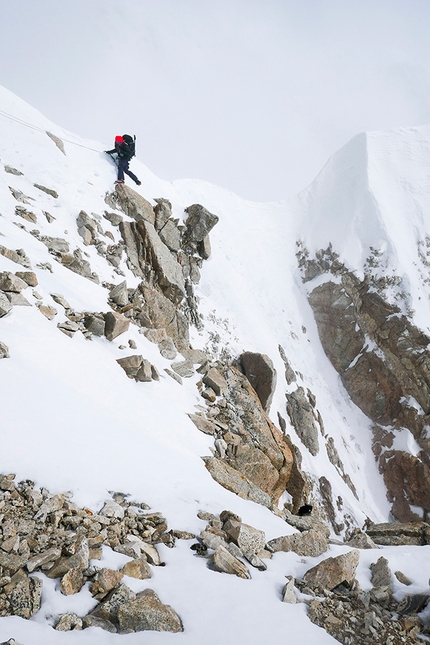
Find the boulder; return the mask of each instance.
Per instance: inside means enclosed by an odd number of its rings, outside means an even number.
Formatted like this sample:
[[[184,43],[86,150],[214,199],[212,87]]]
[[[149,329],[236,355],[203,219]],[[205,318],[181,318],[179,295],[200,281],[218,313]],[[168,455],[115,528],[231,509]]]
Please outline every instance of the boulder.
[[[17,555],[13,553],[6,553],[0,550],[0,566],[3,570],[3,575],[13,576],[17,572],[24,567],[28,559],[27,555]]]
[[[266,539],[264,531],[262,531],[244,523],[232,520],[228,520],[223,526],[223,530],[226,532],[228,537],[238,546],[244,557],[248,559],[260,553],[265,548]]]
[[[270,358],[264,354],[249,352],[244,352],[239,358],[239,363],[242,370],[256,392],[259,398],[264,411],[268,414],[276,386],[276,371]]]
[[[144,541],[137,536],[132,534],[126,536],[124,544],[128,544],[132,547],[131,553],[131,557],[138,558],[143,554],[149,563],[157,566],[161,566],[161,562],[159,554],[155,546]]]
[[[277,552],[282,551],[286,552],[293,551],[299,556],[314,557],[318,557],[327,551],[329,546],[329,538],[326,531],[319,530],[315,528],[298,533],[294,533],[290,535],[283,536],[270,540],[267,544],[267,548],[272,552]]]
[[[209,259],[211,255],[211,245],[209,235],[206,235],[202,241],[197,244],[197,251],[202,259],[205,260]]]
[[[183,378],[191,378],[194,374],[194,367],[192,361],[185,360],[170,364],[173,371]]]
[[[82,571],[88,567],[89,561],[89,547],[87,538],[84,536],[79,536],[76,541],[75,552],[73,555],[60,557],[49,570],[46,575],[50,578],[57,578],[62,576],[72,569],[77,569]]]
[[[250,579],[251,576],[247,568],[239,559],[235,557],[221,544],[215,550],[213,556],[213,564],[215,571],[232,574],[244,579]]]
[[[104,597],[114,588],[120,583],[124,575],[123,571],[118,571],[107,568],[102,568],[95,576],[92,584],[90,588],[91,594],[98,599],[102,599]]]
[[[103,215],[112,225],[113,226],[119,226],[119,224],[123,221],[123,217],[117,213],[104,211],[104,215]]]
[[[307,585],[315,589],[322,590],[331,590],[341,584],[345,584],[351,586],[355,578],[355,574],[359,561],[360,555],[358,550],[353,550],[336,557],[331,557],[324,560],[317,565],[306,572],[303,578]]]
[[[219,220],[218,216],[211,213],[205,208],[199,204],[195,204],[186,208],[185,211],[188,215],[186,222],[186,231],[185,233],[186,239],[192,242],[202,242]]]
[[[70,305],[66,299],[60,294],[54,293],[50,293],[51,296],[54,301],[61,306],[67,311],[71,311],[72,309]]]
[[[142,592],[137,594],[135,600],[122,604],[118,610],[118,621],[120,633],[128,633],[148,630],[174,632],[182,632],[183,628],[181,620],[171,606],[163,604],[155,592],[151,589],[147,589]]]
[[[25,249],[17,249],[16,251],[12,250],[0,245],[0,254],[10,260],[27,268],[31,268],[31,263],[24,250]]]
[[[70,245],[65,239],[56,237],[42,236],[38,239],[47,247],[49,252],[54,255],[58,255],[67,254],[70,252]]]
[[[386,546],[413,545],[425,545],[430,544],[430,524],[423,522],[417,522],[405,523],[393,522],[389,523],[373,524],[365,530],[367,534],[376,544]]]
[[[13,273],[4,271],[6,272],[0,272],[0,291],[19,293],[24,289],[28,288],[28,284],[23,280]]]
[[[107,500],[100,511],[99,510],[99,515],[109,518],[113,518],[121,520],[124,518],[124,508],[119,504],[113,500]]]
[[[144,221],[154,225],[155,221],[155,216],[154,209],[150,203],[138,193],[126,185],[124,184],[117,184],[115,188],[115,200],[118,207],[128,216],[137,221]]]
[[[121,314],[112,311],[104,314],[105,328],[105,335],[107,339],[111,341],[115,339],[115,338],[128,330],[131,321]]]
[[[105,321],[104,314],[90,313],[84,313],[84,325],[87,330],[96,336],[101,336],[105,335],[105,328],[106,324]]]
[[[72,613],[68,613],[60,616],[58,621],[54,629],[58,631],[63,631],[82,630],[83,626],[83,622],[81,618],[77,616],[77,614]]]
[[[46,131],[47,136],[52,140],[60,151],[66,156],[66,154],[63,141],[60,138],[48,131]]]
[[[7,345],[1,342],[0,343],[0,359],[8,358],[10,357],[9,352]]]
[[[168,360],[174,360],[177,355],[177,351],[174,343],[172,338],[167,338],[162,340],[158,343],[158,347],[161,355]]]
[[[31,618],[41,607],[42,581],[38,578],[30,578],[22,571],[18,571],[11,579],[9,583],[2,588],[10,604],[11,614],[17,616],[27,619]]]
[[[111,591],[106,597],[90,614],[90,616],[108,621],[114,625],[118,623],[118,614],[119,608],[123,605],[132,603],[136,598],[136,594],[128,587],[125,584],[121,583]]]
[[[221,396],[227,388],[227,383],[225,379],[219,371],[215,368],[210,368],[203,378],[203,382],[206,386],[210,388],[215,392],[217,396]]]
[[[158,232],[161,240],[171,251],[176,252],[180,251],[181,245],[181,239],[182,235],[180,230],[176,222],[172,220],[168,220],[164,225]]]
[[[356,531],[347,542],[348,546],[358,549],[375,549],[379,548],[375,542],[366,533],[361,531]]]
[[[109,292],[109,296],[110,300],[120,307],[126,306],[129,302],[127,284],[125,280],[117,285]]]
[[[151,578],[152,574],[146,558],[145,556],[139,558],[131,560],[124,565],[121,572],[124,576],[128,576],[137,579],[141,580]]]
[[[8,165],[5,165],[4,168],[5,172],[17,176],[23,176],[23,173],[20,171]]]
[[[39,284],[38,283],[37,277],[35,273],[31,271],[22,271],[20,272],[16,272],[16,277],[24,281],[28,286],[35,287]]]
[[[206,434],[213,435],[216,433],[217,427],[214,423],[208,420],[204,417],[199,415],[193,414],[188,414],[189,417],[200,431]]]
[[[81,236],[83,240],[85,245],[93,244],[95,243],[98,231],[98,226],[95,220],[86,213],[84,211],[80,211],[76,221],[79,235]]]
[[[12,309],[12,305],[6,295],[6,294],[1,291],[0,292],[0,318],[4,316],[9,313]]]
[[[57,314],[58,313],[56,309],[55,308],[48,305],[47,305],[40,304],[36,305],[41,313],[49,320],[53,320]]]
[[[44,565],[52,562],[53,563],[60,558],[61,554],[61,549],[57,547],[53,547],[31,557],[25,565],[29,573],[31,573],[37,569],[41,568]]]
[[[73,595],[79,592],[83,586],[85,581],[82,571],[82,567],[76,567],[68,570],[64,575],[61,580],[60,588],[62,595]]]
[[[82,618],[82,624],[84,629],[90,627],[98,627],[108,632],[113,633],[117,633],[117,629],[114,624],[110,621],[106,619],[90,614]]]
[[[391,571],[388,565],[388,560],[381,556],[376,563],[370,564],[371,576],[371,582],[374,587],[389,587],[391,583],[391,579],[392,575]]]
[[[138,372],[141,367],[144,360],[141,355],[132,355],[119,359],[117,359],[117,363],[121,366],[126,373],[129,378],[136,378]]]
[[[214,457],[204,457],[205,465],[213,478],[225,488],[245,499],[250,500],[270,508],[272,507],[272,500],[270,496],[249,480],[243,475],[223,461]]]
[[[172,215],[172,207],[171,203],[167,199],[161,198],[155,198],[156,206],[154,207],[155,219],[155,230],[160,231]]]
[[[67,252],[60,254],[58,259],[61,263],[66,268],[79,275],[99,284],[99,278],[96,273],[92,272],[89,262],[83,258],[80,250],[76,249],[73,253],[67,253]]]
[[[282,597],[283,602],[290,604],[297,604],[297,597],[295,591],[295,579],[290,576],[288,581],[283,588]]]

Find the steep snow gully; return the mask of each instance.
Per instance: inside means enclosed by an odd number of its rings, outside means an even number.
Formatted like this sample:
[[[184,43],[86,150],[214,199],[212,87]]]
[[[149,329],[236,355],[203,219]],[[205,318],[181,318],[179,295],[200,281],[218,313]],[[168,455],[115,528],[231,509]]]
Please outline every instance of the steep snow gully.
[[[428,351],[430,278],[430,126],[358,135],[331,158],[313,183],[290,201],[266,204],[250,203],[221,188],[197,180],[162,181],[138,159],[144,156],[144,142],[137,141],[137,157],[130,163],[143,185],[114,189],[115,169],[100,144],[64,131],[4,88],[0,88],[0,616],[0,641],[14,637],[18,643],[65,643],[72,636],[78,643],[188,643],[259,643],[280,638],[293,645],[377,642],[410,643],[428,622],[424,600],[404,625],[398,603],[427,593],[430,559],[426,523],[430,502],[430,356]],[[353,545],[360,550],[351,581],[343,577],[345,620],[361,621],[357,593],[367,594],[376,621],[363,618],[363,633],[355,638],[322,616],[311,589],[302,582],[305,573],[326,558],[353,553]],[[383,555],[391,569],[382,600],[370,566]],[[372,525],[415,527],[408,539],[401,527],[394,538],[369,537]],[[370,640],[389,614],[400,640]],[[126,563],[145,560],[146,578],[133,577]],[[291,575],[295,603],[282,602],[284,585]],[[271,403],[264,408],[258,388],[269,382]],[[297,514],[304,503],[314,507],[309,518]],[[244,351],[258,362],[246,369]],[[358,535],[369,540],[365,545],[348,542]]]

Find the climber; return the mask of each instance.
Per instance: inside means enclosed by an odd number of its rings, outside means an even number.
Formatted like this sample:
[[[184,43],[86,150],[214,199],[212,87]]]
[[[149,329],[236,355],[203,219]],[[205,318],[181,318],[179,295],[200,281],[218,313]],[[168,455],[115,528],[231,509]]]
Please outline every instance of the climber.
[[[141,181],[129,169],[129,162],[135,154],[135,142],[136,136],[132,137],[129,135],[125,134],[122,136],[119,135],[115,137],[115,148],[104,152],[112,156],[116,153],[117,157],[118,158],[112,157],[115,161],[117,163],[118,169],[117,181],[115,183],[120,184],[124,183],[124,172],[139,186],[141,185]]]

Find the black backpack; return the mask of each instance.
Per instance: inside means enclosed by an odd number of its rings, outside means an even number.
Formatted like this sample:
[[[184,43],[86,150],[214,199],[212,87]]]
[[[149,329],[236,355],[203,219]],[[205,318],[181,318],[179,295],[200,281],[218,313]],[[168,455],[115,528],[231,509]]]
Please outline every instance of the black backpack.
[[[125,134],[124,133],[123,137],[125,152],[128,154],[124,155],[130,160],[134,155],[135,157],[135,142],[136,136],[132,137],[131,135]]]

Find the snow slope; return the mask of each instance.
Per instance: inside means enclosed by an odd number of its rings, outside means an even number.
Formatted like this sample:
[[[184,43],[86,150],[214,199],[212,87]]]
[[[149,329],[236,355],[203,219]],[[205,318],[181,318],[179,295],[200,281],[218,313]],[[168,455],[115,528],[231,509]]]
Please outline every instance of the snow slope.
[[[187,416],[200,401],[194,376],[181,386],[163,372],[170,364],[136,328],[110,342],[100,337],[88,342],[80,333],[69,339],[56,328],[65,315],[49,294],[60,293],[77,312],[107,310],[107,289],[69,271],[54,260],[44,245],[27,231],[37,227],[41,234],[66,238],[72,247],[81,249],[102,281],[118,283],[122,280],[92,247],[83,247],[75,222],[80,210],[101,215],[105,209],[104,195],[111,190],[116,173],[102,149],[112,146],[83,140],[53,124],[8,91],[0,87],[0,161],[24,173],[19,177],[0,170],[0,244],[11,249],[25,249],[40,284],[33,290],[59,313],[49,322],[35,307],[16,307],[0,321],[0,340],[8,345],[11,358],[0,362],[1,473],[16,472],[18,480],[30,479],[54,492],[73,491],[75,502],[97,509],[113,490],[126,492],[165,515],[170,527],[198,533],[205,525],[195,516],[200,508],[217,513],[228,507],[246,522],[265,531],[268,540],[293,530],[265,508],[239,498],[212,481],[200,457],[211,453],[212,439],[198,431]],[[284,368],[278,349],[280,343],[298,375],[298,384],[314,392],[324,423],[358,492],[357,501],[328,460],[322,440],[319,454],[312,458],[287,422],[287,430],[303,453],[303,469],[318,478],[324,475],[332,482],[334,497],[342,495],[346,509],[360,526],[368,516],[375,521],[387,521],[389,504],[372,456],[370,422],[351,402],[323,351],[297,268],[296,240],[303,239],[312,252],[331,243],[353,268],[361,272],[370,247],[382,248],[388,268],[409,278],[418,320],[424,320],[424,290],[412,261],[417,239],[425,239],[430,188],[424,165],[430,141],[430,127],[386,134],[359,135],[332,158],[317,179],[306,191],[287,203],[252,204],[221,188],[193,179],[169,183],[156,178],[137,158],[131,166],[143,183],[137,190],[149,201],[160,196],[172,201],[174,217],[182,218],[185,206],[200,202],[221,219],[211,233],[212,255],[202,268],[202,279],[197,289],[205,330],[193,333],[193,347],[227,351],[233,356],[244,350],[267,353],[278,371],[278,386],[270,412],[276,424],[278,411],[285,417],[285,391],[296,388],[282,379]],[[186,628],[183,634],[144,633],[145,643],[246,643],[252,645],[288,635],[288,642],[299,645],[315,641],[322,645],[336,642],[306,619],[305,605],[287,606],[279,601],[286,574],[301,576],[315,561],[292,554],[276,554],[265,572],[254,571],[251,582],[215,573],[183,543],[173,550],[161,547],[166,566],[138,588],[151,587],[180,614]],[[37,617],[27,622],[14,617],[0,620],[0,639],[47,643],[142,643],[142,635],[117,636],[92,628],[80,633],[59,634],[49,627],[57,614],[67,611],[87,612],[94,602],[88,591],[64,599],[51,581],[44,579],[44,604]],[[116,359],[130,352],[119,347],[134,339],[138,352],[155,364],[163,378],[158,382],[136,383],[126,378]],[[415,567],[411,550],[384,550],[384,555],[413,580],[412,592],[426,588],[425,566]],[[37,226],[14,215],[17,203],[8,186],[36,200],[28,208],[37,215]],[[381,553],[363,552],[359,583],[370,586],[367,565]],[[19,271],[21,267],[0,255],[0,271]],[[46,129],[65,141],[65,156],[47,135]],[[36,182],[59,192],[58,200],[34,187]],[[136,286],[138,281],[122,263],[128,286]],[[118,231],[103,219],[102,226],[118,240]],[[24,294],[33,306],[38,299],[28,287]],[[420,550],[421,563],[430,559],[427,546]],[[106,564],[119,556],[105,550]],[[42,212],[47,210],[56,220],[49,224]],[[344,551],[347,547],[332,547],[330,555]],[[50,262],[53,273],[36,265]]]

